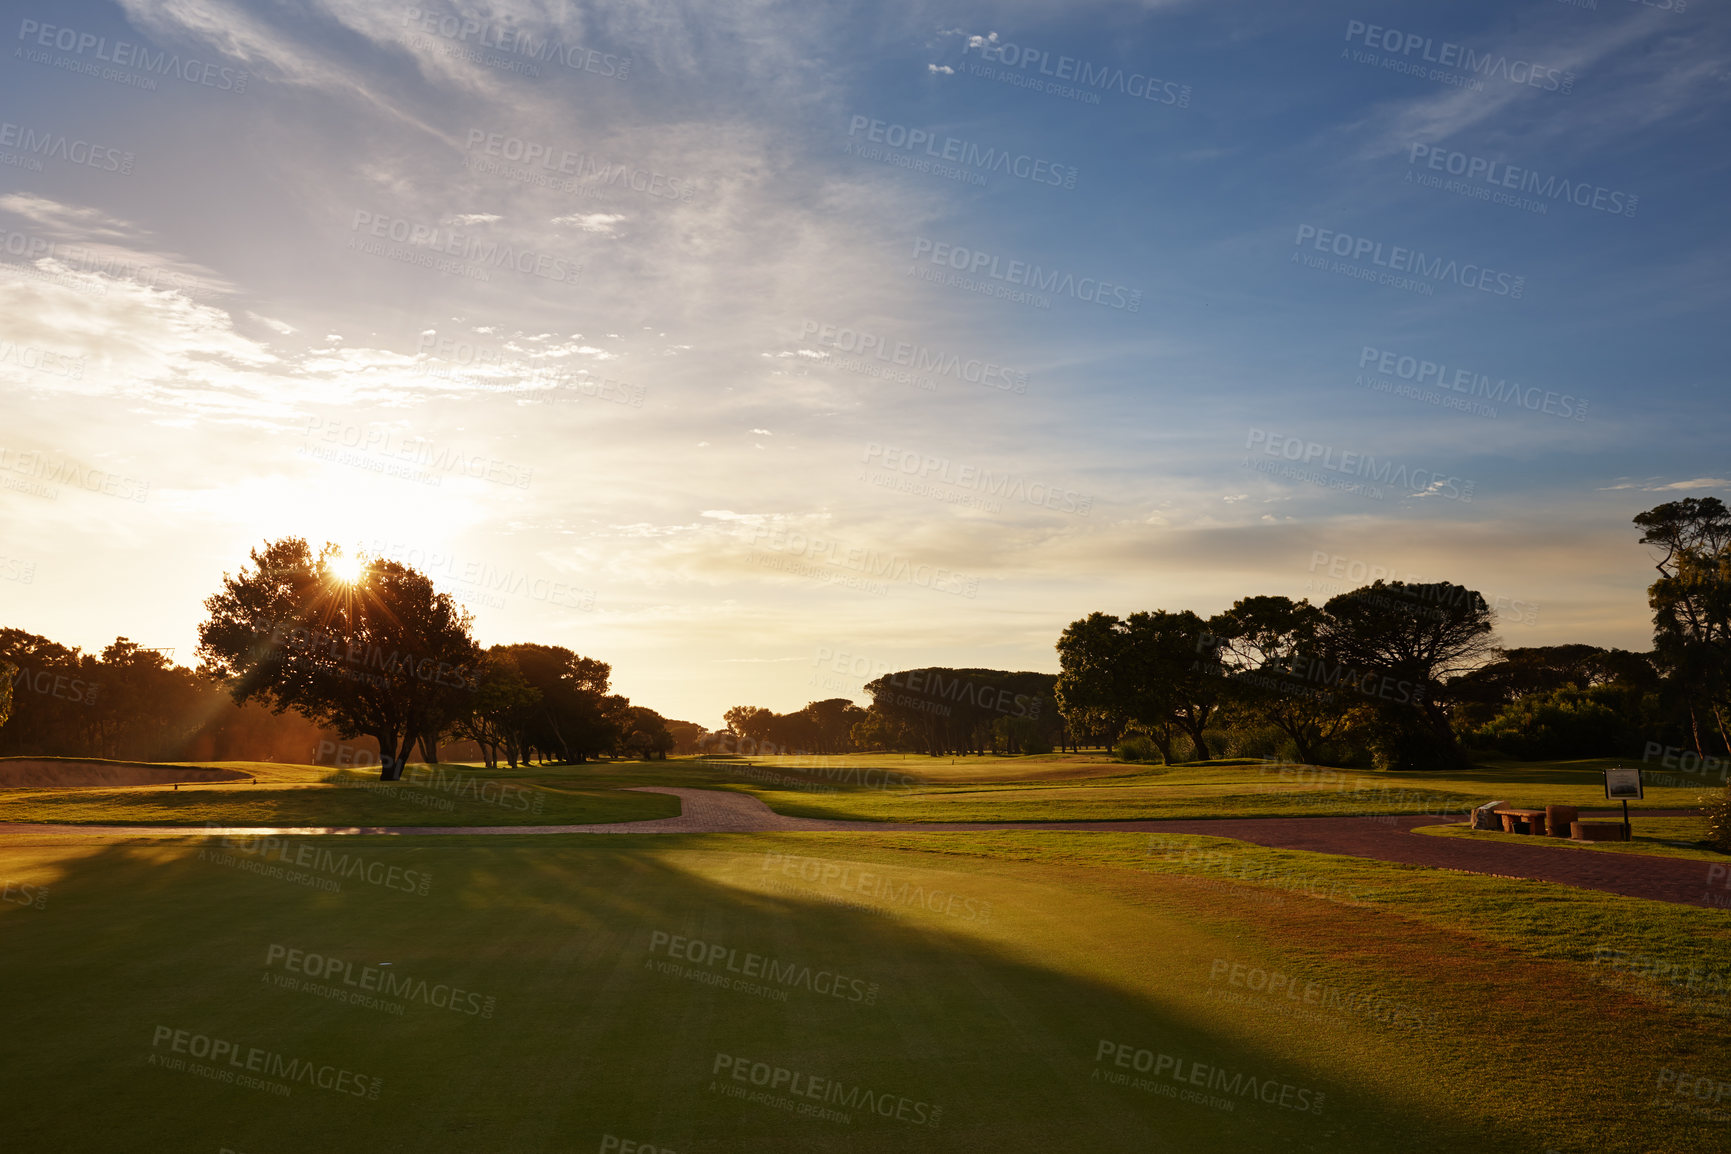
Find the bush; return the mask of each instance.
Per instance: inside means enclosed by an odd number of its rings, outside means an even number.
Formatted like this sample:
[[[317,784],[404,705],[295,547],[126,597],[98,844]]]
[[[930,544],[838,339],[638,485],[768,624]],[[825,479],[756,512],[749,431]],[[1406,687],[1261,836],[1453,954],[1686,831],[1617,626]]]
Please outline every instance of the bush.
[[[1715,798],[1703,798],[1703,813],[1707,820],[1708,830],[1708,842],[1720,852],[1731,854],[1731,785],[1724,792]]]
[[[1149,736],[1142,733],[1131,733],[1123,737],[1115,746],[1115,754],[1119,760],[1129,762],[1148,762],[1160,760],[1159,751]]]
[[[1580,691],[1570,686],[1543,694],[1532,694],[1504,707],[1494,718],[1472,735],[1475,744],[1482,743],[1522,760],[1545,760],[1574,757],[1608,756],[1627,751],[1631,732],[1625,720],[1590,691]]]

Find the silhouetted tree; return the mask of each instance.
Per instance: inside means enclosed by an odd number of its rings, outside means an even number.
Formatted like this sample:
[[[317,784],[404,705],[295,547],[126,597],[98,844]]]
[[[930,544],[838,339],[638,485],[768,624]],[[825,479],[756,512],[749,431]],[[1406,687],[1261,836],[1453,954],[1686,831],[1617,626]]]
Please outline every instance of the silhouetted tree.
[[[223,589],[204,603],[210,617],[201,625],[199,653],[209,674],[225,682],[236,701],[265,700],[279,713],[292,707],[347,736],[371,736],[379,743],[382,780],[398,780],[415,744],[444,730],[463,712],[480,654],[469,633],[471,618],[446,594],[438,593],[425,575],[395,561],[369,558],[356,580],[345,580],[333,565],[340,551],[328,544],[315,559],[304,539],[286,538],[251,551],[251,568],[223,578]]]

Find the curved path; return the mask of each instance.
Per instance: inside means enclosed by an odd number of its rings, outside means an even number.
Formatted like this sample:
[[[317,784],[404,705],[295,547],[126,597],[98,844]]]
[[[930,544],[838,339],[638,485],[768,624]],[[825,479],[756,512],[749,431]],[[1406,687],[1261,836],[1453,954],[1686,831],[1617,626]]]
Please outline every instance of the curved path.
[[[340,835],[496,835],[822,832],[900,832],[933,833],[992,831],[1136,832],[1219,836],[1267,846],[1547,882],[1681,904],[1731,908],[1731,863],[1598,851],[1549,845],[1527,845],[1412,834],[1414,827],[1446,822],[1437,816],[1177,819],[1124,821],[1007,823],[901,823],[811,819],[777,814],[755,796],[727,791],[670,787],[635,787],[640,791],[672,795],[680,799],[682,812],[676,817],[621,823],[565,825],[386,827],[185,827],[0,823],[0,836],[257,837]]]

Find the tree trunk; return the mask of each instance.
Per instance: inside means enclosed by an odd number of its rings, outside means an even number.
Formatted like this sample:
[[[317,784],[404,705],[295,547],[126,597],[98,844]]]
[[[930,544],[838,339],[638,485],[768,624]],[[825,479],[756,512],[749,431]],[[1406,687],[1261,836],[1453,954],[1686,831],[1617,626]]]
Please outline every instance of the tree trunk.
[[[403,737],[399,753],[399,739],[396,733],[383,731],[370,735],[378,742],[380,754],[380,781],[396,781],[401,779],[414,738],[410,737]]]

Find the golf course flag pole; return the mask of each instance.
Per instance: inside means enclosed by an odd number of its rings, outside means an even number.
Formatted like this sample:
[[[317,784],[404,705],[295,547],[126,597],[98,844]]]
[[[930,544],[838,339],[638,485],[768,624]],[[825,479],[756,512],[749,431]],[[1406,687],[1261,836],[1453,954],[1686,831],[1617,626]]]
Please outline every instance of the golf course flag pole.
[[[1631,768],[1617,767],[1604,769],[1605,797],[1611,800],[1621,800],[1623,808],[1624,841],[1630,840],[1632,835],[1628,807],[1629,798],[1643,799],[1644,793],[1640,767]]]

